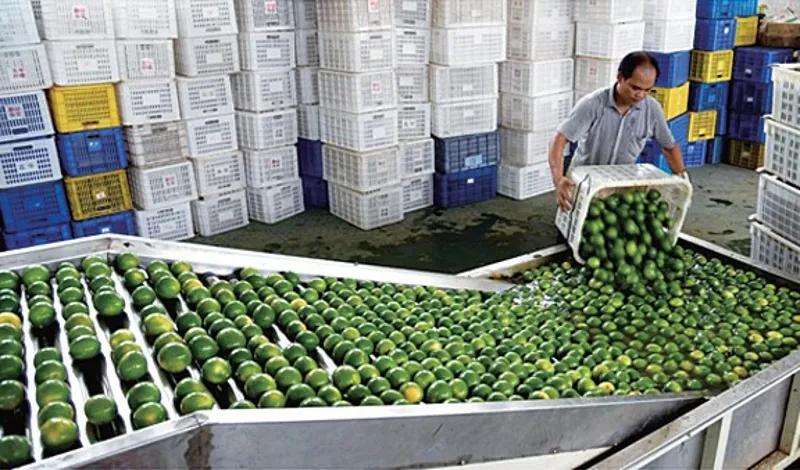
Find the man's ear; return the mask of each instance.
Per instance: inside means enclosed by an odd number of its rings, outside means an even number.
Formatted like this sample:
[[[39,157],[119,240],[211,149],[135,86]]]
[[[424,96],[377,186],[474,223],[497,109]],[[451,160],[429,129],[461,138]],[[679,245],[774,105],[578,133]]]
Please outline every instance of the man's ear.
[[[617,81],[618,83],[622,83],[625,80],[623,75],[622,72],[618,72],[617,77]]]

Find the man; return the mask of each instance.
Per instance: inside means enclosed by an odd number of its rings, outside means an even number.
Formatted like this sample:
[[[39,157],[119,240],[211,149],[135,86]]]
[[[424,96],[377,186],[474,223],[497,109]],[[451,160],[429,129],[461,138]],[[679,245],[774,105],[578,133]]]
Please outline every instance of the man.
[[[650,94],[659,73],[658,64],[652,56],[645,52],[633,52],[624,57],[619,66],[616,83],[610,87],[598,90],[583,97],[572,110],[570,115],[558,128],[549,148],[549,160],[552,176],[556,189],[558,205],[565,210],[571,208],[571,194],[574,184],[565,175],[563,156],[565,146],[570,142],[579,143],[570,163],[571,167],[582,165],[634,164],[649,138],[656,138],[674,174],[684,175],[685,171],[681,151],[668,126],[661,106]]]

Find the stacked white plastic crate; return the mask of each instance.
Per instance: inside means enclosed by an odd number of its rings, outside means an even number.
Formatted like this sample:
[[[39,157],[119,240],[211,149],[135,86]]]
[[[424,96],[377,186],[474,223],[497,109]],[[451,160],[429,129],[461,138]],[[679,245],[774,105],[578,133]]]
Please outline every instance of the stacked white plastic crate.
[[[364,230],[372,229],[401,221],[403,217],[402,191],[398,151],[398,114],[395,87],[395,51],[393,37],[393,3],[388,0],[326,0],[318,2],[319,49],[320,59],[319,84],[321,139],[323,143],[323,177],[328,183],[330,213]]]
[[[514,199],[521,200],[551,191],[553,187],[548,162],[548,145],[558,124],[569,115],[573,102],[573,25],[572,21],[573,5],[572,0],[509,0],[508,9],[509,60],[500,65],[501,117],[500,141],[501,145],[501,162],[498,173],[498,193]]]

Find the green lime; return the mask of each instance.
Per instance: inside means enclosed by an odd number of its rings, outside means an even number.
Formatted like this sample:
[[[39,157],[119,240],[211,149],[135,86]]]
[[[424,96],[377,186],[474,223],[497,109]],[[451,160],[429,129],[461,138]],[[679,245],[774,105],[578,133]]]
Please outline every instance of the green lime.
[[[202,368],[202,377],[208,382],[214,384],[220,384],[226,382],[231,376],[231,367],[227,360],[219,357],[212,357],[204,362]]]
[[[135,336],[130,330],[126,329],[120,329],[113,332],[110,337],[110,345],[112,350],[117,348],[122,342],[127,341],[131,341],[135,342]]]
[[[96,357],[100,352],[100,344],[97,338],[92,335],[83,335],[72,340],[69,344],[69,350],[72,358],[78,360],[87,360]]]
[[[276,381],[269,375],[264,373],[257,373],[249,377],[245,382],[244,389],[245,395],[249,398],[253,400],[257,399],[266,392],[277,389]]]
[[[174,342],[182,343],[185,341],[175,332],[170,331],[160,334],[153,343],[153,347],[157,352],[166,344]]]
[[[78,325],[70,329],[67,333],[67,338],[70,342],[75,339],[81,336],[87,335],[91,336],[95,336],[95,331],[93,327],[82,325]]]
[[[141,308],[148,305],[153,303],[156,299],[156,294],[154,290],[146,285],[141,285],[135,288],[131,295],[132,297],[133,303],[136,308]]]
[[[124,381],[129,382],[133,382],[138,380],[145,376],[148,372],[146,359],[143,353],[139,351],[130,351],[122,356],[117,363],[117,375]]]
[[[55,401],[70,402],[71,395],[69,386],[66,382],[58,380],[49,380],[37,385],[36,390],[36,400],[40,407]]]
[[[85,271],[86,277],[91,280],[101,277],[107,277],[112,274],[112,270],[107,264],[103,263],[95,263],[88,267]]]
[[[184,333],[193,327],[198,327],[202,326],[202,319],[197,313],[188,311],[182,313],[177,317],[175,322],[179,332]]]
[[[254,375],[261,373],[261,368],[257,362],[249,360],[240,364],[236,369],[236,379],[241,383],[246,383],[247,380]]]
[[[62,361],[62,357],[60,351],[53,347],[45,347],[36,352],[34,356],[34,366],[37,367],[42,363],[46,361],[53,360],[60,362]]]
[[[59,401],[51,402],[39,409],[37,417],[38,422],[40,425],[49,419],[55,417],[59,417],[71,420],[74,420],[75,414],[74,410],[71,404]]]
[[[36,328],[45,328],[53,324],[55,320],[55,311],[51,303],[39,302],[29,307],[28,317],[32,325]]]
[[[72,302],[63,306],[62,310],[62,314],[64,318],[68,320],[70,318],[75,314],[79,313],[88,314],[89,310],[88,306],[82,302]]]
[[[51,295],[52,291],[51,286],[48,282],[39,281],[35,281],[26,288],[27,289],[26,294],[30,302],[34,296],[44,296],[49,299]],[[82,288],[77,289],[80,293],[81,297],[83,296],[83,292]]]
[[[258,408],[281,408],[285,407],[286,403],[286,399],[283,393],[278,390],[270,390],[263,393],[258,400]]]
[[[424,397],[424,392],[422,388],[417,383],[413,382],[407,382],[400,387],[399,390],[402,394],[405,400],[413,404],[421,402]]]
[[[143,269],[137,268],[132,268],[125,271],[124,277],[124,281],[125,285],[128,289],[135,289],[142,285],[146,282],[147,278],[147,274]]]
[[[21,329],[15,325],[7,323],[2,323],[4,324],[0,324],[0,339],[9,339],[20,340],[21,336]]]
[[[0,438],[0,466],[5,467],[14,467],[19,466],[31,460],[31,445],[27,437],[16,435],[7,435]]]
[[[294,405],[298,405],[305,400],[316,396],[315,390],[308,385],[303,383],[298,383],[300,384],[295,384],[288,388],[286,392],[286,398],[288,403]]]
[[[40,427],[41,437],[42,443],[46,448],[54,450],[63,450],[71,447],[78,440],[78,426],[74,421],[58,417],[47,419]]]
[[[179,406],[181,414],[185,415],[196,411],[212,409],[216,404],[214,399],[209,392],[192,392],[180,400],[180,406]]]
[[[115,291],[115,283],[110,277],[104,276],[93,278],[89,284],[90,290],[94,293],[98,293],[106,290]]]
[[[230,409],[253,409],[255,408],[255,404],[249,400],[245,399],[236,402],[232,404],[229,408]]]
[[[181,289],[180,282],[173,277],[164,276],[155,285],[156,292],[160,299],[175,299],[180,295]]]
[[[115,364],[126,354],[132,351],[136,351],[141,352],[142,350],[140,346],[136,343],[131,341],[125,341],[120,343],[117,347],[112,350],[112,359]]]
[[[69,287],[59,292],[59,298],[62,304],[67,304],[73,302],[82,302],[84,299],[84,294],[83,290],[75,287]]]
[[[238,368],[243,362],[250,361],[254,358],[250,351],[246,348],[237,348],[230,352],[228,356],[228,360],[233,368]]]
[[[384,404],[382,400],[380,398],[373,395],[369,395],[362,400],[361,401],[359,405],[362,406],[381,406]]]
[[[23,383],[17,380],[4,380],[0,382],[0,410],[6,411],[10,411],[14,410],[24,402],[25,396],[25,389]]]
[[[235,328],[228,327],[223,329],[217,333],[216,340],[220,347],[225,351],[229,351],[246,346],[246,338],[242,332]]]
[[[293,385],[297,384],[302,383],[303,379],[302,375],[296,368],[289,366],[279,369],[275,375],[275,380],[281,390],[286,390]]]
[[[82,269],[85,271],[92,265],[97,264],[105,265],[107,262],[106,258],[102,257],[98,255],[91,255],[82,259],[80,264]]]
[[[35,382],[38,384],[48,380],[55,380],[66,381],[67,375],[65,366],[60,361],[52,360],[41,362],[35,369]]]
[[[155,313],[166,314],[168,313],[166,309],[161,305],[153,303],[145,306],[140,311],[141,318],[145,319],[150,315]]]
[[[21,318],[16,314],[9,311],[5,311],[0,314],[0,324],[10,324],[17,328],[21,328]]]
[[[312,370],[317,369],[318,365],[314,359],[309,356],[302,356],[294,361],[293,366],[299,370],[301,374],[305,375]]]
[[[331,385],[326,385],[318,390],[317,395],[330,405],[342,400],[342,395],[340,391],[335,386]]]
[[[0,289],[9,289],[17,291],[19,287],[19,276],[15,272],[7,270],[2,270],[0,273]]]
[[[170,373],[178,373],[182,372],[188,367],[192,360],[192,353],[188,346],[180,343],[169,343],[160,350],[157,355],[157,362],[162,369]]]
[[[135,429],[140,429],[166,421],[167,417],[167,413],[166,410],[161,403],[153,402],[147,402],[136,408],[132,415],[132,421]]]
[[[24,368],[24,363],[19,357],[11,355],[0,355],[0,380],[13,379],[17,379],[22,376]]]
[[[219,302],[216,299],[208,297],[210,298],[205,298],[199,301],[196,306],[196,312],[203,318],[210,313],[214,312],[221,313],[222,308]]]
[[[173,274],[177,276],[185,272],[189,272],[193,271],[192,265],[188,262],[179,260],[172,263],[170,269]]]
[[[330,384],[330,379],[326,371],[318,368],[319,369],[314,369],[308,372],[305,377],[304,382],[313,388],[313,389],[318,390],[325,386]]]
[[[80,313],[76,313],[69,318],[65,323],[65,330],[69,331],[76,327],[80,325],[88,327],[94,329],[94,324],[91,318],[88,314]]]
[[[430,403],[441,403],[453,397],[452,389],[450,387],[448,383],[442,380],[436,380],[426,389],[426,401]]]
[[[23,354],[23,349],[22,344],[18,341],[10,339],[4,339],[0,341],[0,355],[11,355],[22,358]]]
[[[290,366],[289,362],[284,356],[279,356],[270,358],[265,364],[263,370],[271,375],[276,376],[278,371],[286,367]]]
[[[206,387],[203,383],[198,380],[193,378],[188,377],[183,379],[176,384],[175,391],[176,398],[180,401],[183,398],[193,392],[206,392],[208,391]]]
[[[168,315],[160,313],[155,313],[148,316],[144,319],[144,329],[147,336],[154,338],[166,332],[175,331],[175,326],[171,319]]]
[[[87,400],[84,406],[84,411],[88,421],[93,424],[97,425],[101,425],[109,423],[113,421],[117,414],[117,409],[116,404],[113,399],[105,395],[95,395]]]
[[[143,382],[140,382],[132,386],[128,391],[126,395],[126,399],[129,405],[130,409],[134,410],[146,403],[159,403],[161,399],[161,393],[158,387],[154,383],[147,381]]]
[[[204,334],[195,336],[188,342],[193,358],[202,362],[217,355],[219,351],[219,347],[216,341],[215,341],[209,336]]]
[[[125,304],[124,300],[120,295],[113,291],[101,291],[93,296],[93,303],[99,315],[105,317],[112,317],[120,315],[124,310]]]
[[[35,265],[30,265],[23,269],[22,274],[22,280],[25,285],[29,286],[33,283],[38,281],[43,282],[49,281],[51,275],[49,269],[44,266],[40,264]]]
[[[139,260],[137,256],[133,253],[125,252],[127,253],[122,253],[116,256],[114,260],[115,265],[119,272],[125,272],[130,269],[135,268],[139,266]]]

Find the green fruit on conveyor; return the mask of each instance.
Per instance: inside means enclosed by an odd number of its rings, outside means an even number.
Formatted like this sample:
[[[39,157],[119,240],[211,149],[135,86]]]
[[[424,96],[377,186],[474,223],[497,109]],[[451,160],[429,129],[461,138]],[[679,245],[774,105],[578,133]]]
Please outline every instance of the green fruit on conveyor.
[[[32,325],[37,328],[45,328],[53,324],[55,320],[55,310],[52,305],[52,304],[44,302],[39,302],[29,306],[28,316]]]
[[[55,348],[51,347],[47,347],[41,349],[35,353],[34,358],[34,366],[37,367],[42,363],[46,361],[53,360],[58,362],[62,362],[62,356],[59,350]]]
[[[115,257],[114,263],[116,268],[121,272],[126,272],[130,269],[135,268],[139,266],[139,258],[135,254],[131,253],[121,253]]]
[[[128,382],[134,382],[145,376],[148,372],[146,359],[143,353],[134,350],[128,352],[121,357],[117,363],[117,372],[121,380]]]
[[[112,333],[109,339],[112,350],[117,348],[122,342],[129,341],[135,342],[135,337],[133,333],[128,329],[119,329]]]
[[[158,387],[153,382],[139,382],[129,389],[126,395],[126,399],[131,410],[135,410],[147,403],[160,403],[161,397],[161,393]]]
[[[175,327],[170,317],[164,314],[159,313],[155,313],[147,316],[144,320],[144,328],[147,336],[154,338],[166,332],[175,331]]]
[[[49,403],[43,407],[40,408],[37,417],[38,422],[40,425],[51,418],[59,417],[60,418],[64,418],[70,420],[74,420],[75,416],[74,410],[71,404],[61,401],[55,401]]]
[[[70,318],[75,314],[79,313],[88,314],[89,312],[88,306],[82,302],[72,302],[63,306],[62,311],[63,317],[68,320]]]
[[[158,351],[167,344],[175,342],[180,343],[184,343],[184,340],[175,331],[171,331],[160,334],[153,343],[153,348]]]
[[[208,390],[204,384],[200,381],[191,377],[187,377],[176,384],[175,385],[175,398],[177,398],[179,402],[186,396],[193,392],[207,392]]]
[[[36,386],[36,400],[38,405],[42,407],[51,402],[70,402],[71,394],[69,386],[66,382],[59,380],[48,380]],[[0,387],[2,387],[2,383],[0,383]]]
[[[27,462],[31,459],[31,446],[27,437],[16,435],[7,435],[0,438],[0,466],[5,467],[13,467],[21,465]]]
[[[102,425],[110,423],[115,419],[117,412],[116,404],[112,398],[105,395],[95,395],[87,400],[84,406],[84,412],[89,422],[96,425]]]
[[[230,365],[227,360],[217,357],[212,357],[204,362],[202,366],[202,371],[203,379],[209,383],[214,384],[220,384],[225,382],[230,378],[232,373]]]
[[[262,394],[258,400],[258,408],[281,408],[285,407],[286,403],[286,399],[284,395],[281,391],[277,390],[269,390]]]
[[[209,336],[205,334],[201,334],[193,337],[189,340],[188,345],[191,350],[193,358],[201,362],[213,357],[216,356],[220,349],[216,341],[215,341]]]
[[[103,291],[96,293],[93,297],[93,303],[99,315],[105,317],[112,317],[120,315],[123,312],[125,305],[124,299],[120,295],[113,291]]]
[[[162,404],[155,402],[147,402],[136,408],[132,415],[132,421],[135,429],[140,429],[166,421],[167,417],[167,411]]]
[[[164,370],[171,373],[178,373],[184,371],[188,367],[192,360],[192,353],[188,346],[181,343],[169,343],[160,350],[157,355],[157,361],[160,367]]]
[[[276,381],[269,374],[261,373],[257,373],[249,377],[244,384],[244,392],[247,397],[252,400],[256,400],[266,392],[277,389]]]
[[[128,289],[133,289],[137,288],[146,282],[147,278],[147,273],[143,269],[135,268],[131,268],[125,272],[123,277],[125,285]]]
[[[7,380],[0,381],[0,410],[5,411],[11,411],[17,409],[24,402],[25,396],[25,388],[22,382],[17,380],[9,379]]]
[[[196,411],[212,409],[216,404],[214,399],[209,392],[192,392],[180,400],[180,406],[179,406],[181,414],[188,414]]]
[[[65,381],[67,377],[66,369],[62,362],[55,360],[48,360],[39,364],[35,369],[35,381],[37,385],[48,380],[56,380]]]
[[[90,328],[94,328],[94,323],[89,315],[85,313],[76,313],[69,318],[65,323],[65,330],[69,331],[76,327],[80,325],[85,326]]]
[[[16,314],[9,311],[3,311],[0,315],[0,324],[9,324],[18,328],[22,327],[21,326],[21,321],[20,317]],[[16,309],[13,310],[16,311]]]
[[[49,280],[51,275],[49,269],[42,265],[30,265],[22,270],[22,274],[21,278],[25,286],[29,286],[35,282],[45,282]]]
[[[141,308],[148,305],[152,303],[156,300],[156,294],[154,290],[148,286],[144,285],[141,285],[133,291],[131,295],[133,303],[136,308]]]
[[[70,448],[78,439],[78,426],[74,421],[58,417],[47,419],[40,427],[42,444],[48,449],[58,451]]]
[[[236,402],[232,404],[229,408],[230,409],[255,409],[256,407],[254,403],[249,400],[244,399]]]
[[[130,352],[135,351],[141,352],[142,348],[136,343],[132,341],[124,341],[112,349],[112,359],[115,364],[119,363],[123,356]]]
[[[83,335],[70,341],[69,346],[70,355],[77,360],[87,360],[96,357],[100,352],[100,344],[97,338],[93,335]]]
[[[6,270],[2,270],[0,273],[0,289],[10,289],[14,291],[17,291],[19,287],[19,276],[15,272]]]
[[[158,296],[163,299],[173,299],[177,298],[181,291],[181,287],[179,281],[172,277],[167,277],[165,276],[159,280],[156,284],[155,289]]]
[[[22,376],[24,369],[24,363],[19,357],[12,355],[0,355],[0,381],[8,379],[18,379]]]
[[[12,355],[17,357],[22,358],[23,354],[23,347],[20,341],[13,340],[9,339],[0,340],[0,355]]]

